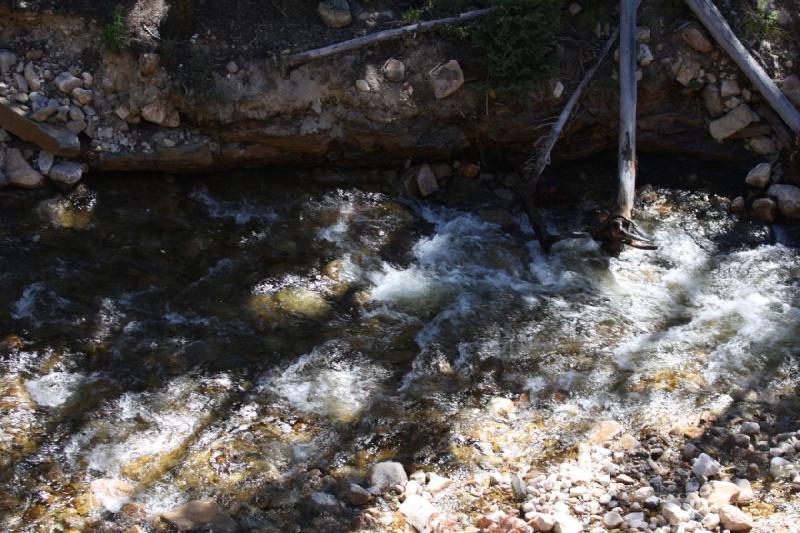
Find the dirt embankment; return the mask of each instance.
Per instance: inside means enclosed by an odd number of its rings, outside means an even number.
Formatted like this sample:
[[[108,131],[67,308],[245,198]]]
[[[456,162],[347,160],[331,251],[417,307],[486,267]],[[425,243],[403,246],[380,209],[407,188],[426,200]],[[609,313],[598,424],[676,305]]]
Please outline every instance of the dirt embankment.
[[[327,27],[319,15],[316,2],[201,2],[193,12],[190,36],[181,38],[164,0],[116,2],[49,2],[41,0],[23,10],[1,5],[0,48],[5,51],[0,98],[22,116],[72,131],[83,142],[82,160],[97,170],[199,172],[237,166],[275,163],[385,165],[404,160],[441,161],[468,156],[485,164],[515,164],[528,155],[550,119],[557,114],[614,23],[614,15],[587,8],[575,13],[565,6],[556,46],[560,64],[558,72],[534,85],[525,94],[509,96],[485,89],[486,58],[479,58],[468,45],[440,34],[421,35],[314,62],[282,74],[279,56],[404,24],[419,2],[397,0],[351,5],[350,23],[340,28]],[[777,162],[792,144],[791,134],[685,9],[670,4],[643,7],[640,14],[639,144],[641,150],[740,161],[745,165],[764,159]],[[616,146],[616,62],[612,59],[601,69],[553,154],[556,159],[578,159]],[[792,75],[796,61],[796,43],[781,36],[780,45],[758,44],[757,53],[776,79],[787,78],[786,92],[800,100],[800,85]],[[438,98],[432,84],[443,69],[434,70],[451,60],[457,64],[447,96]],[[787,36],[798,15],[784,8],[768,28]],[[13,135],[2,150],[18,147],[35,168],[36,147],[20,145]],[[79,86],[59,87],[60,75],[77,77]],[[385,70],[391,58],[403,68],[399,74]]]

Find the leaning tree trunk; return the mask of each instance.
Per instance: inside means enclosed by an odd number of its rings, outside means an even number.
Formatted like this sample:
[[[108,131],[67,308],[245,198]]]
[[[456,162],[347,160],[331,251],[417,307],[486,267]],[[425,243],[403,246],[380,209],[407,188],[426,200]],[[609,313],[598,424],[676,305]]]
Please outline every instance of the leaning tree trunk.
[[[620,216],[628,220],[632,219],[635,192],[636,172],[636,124],[637,90],[636,67],[637,63],[636,52],[636,12],[637,4],[636,0],[622,0],[620,26],[620,71],[619,75],[620,85],[620,116],[618,150],[618,173],[619,187],[612,216]]]

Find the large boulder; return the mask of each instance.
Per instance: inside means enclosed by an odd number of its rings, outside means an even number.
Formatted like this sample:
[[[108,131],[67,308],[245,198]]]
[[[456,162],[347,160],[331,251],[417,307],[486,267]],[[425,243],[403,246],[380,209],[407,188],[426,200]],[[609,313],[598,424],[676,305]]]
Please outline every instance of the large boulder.
[[[237,526],[233,519],[221,509],[219,505],[213,500],[196,500],[183,505],[161,514],[161,518],[180,531],[206,530],[210,529],[217,533],[233,533],[237,530]]]
[[[352,20],[352,16],[349,4],[346,0],[326,0],[318,4],[318,12],[321,18],[326,25],[332,28],[341,28],[350,24]]]
[[[6,158],[6,172],[10,184],[25,188],[36,188],[42,186],[44,182],[44,178],[42,174],[32,168],[24,158],[19,149],[9,149]]]
[[[778,208],[782,216],[792,219],[800,219],[800,188],[792,185],[784,184],[776,184],[769,187],[767,194],[776,199]]]
[[[464,75],[457,60],[451,60],[433,70],[430,75],[434,95],[436,99],[443,99],[453,94],[463,86],[464,82]]]
[[[745,128],[754,121],[755,117],[753,112],[747,104],[741,104],[720,118],[711,122],[709,125],[710,132],[713,138],[720,141],[728,138]]]

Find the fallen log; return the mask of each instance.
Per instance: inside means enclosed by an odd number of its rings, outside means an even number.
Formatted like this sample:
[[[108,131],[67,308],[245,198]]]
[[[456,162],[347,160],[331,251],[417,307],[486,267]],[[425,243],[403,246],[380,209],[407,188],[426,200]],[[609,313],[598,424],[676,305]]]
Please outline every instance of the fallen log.
[[[760,65],[752,56],[736,36],[723,16],[711,0],[685,0],[686,3],[715,39],[734,61],[758,90],[775,111],[792,130],[796,132],[800,131],[800,113],[780,90]]]
[[[298,53],[279,58],[281,69],[283,73],[306,63],[362,48],[370,45],[400,38],[404,36],[428,32],[438,27],[449,25],[459,25],[487,15],[493,12],[496,8],[492,7],[463,13],[456,16],[421,22],[393,29],[381,31],[360,37],[319,48]]]

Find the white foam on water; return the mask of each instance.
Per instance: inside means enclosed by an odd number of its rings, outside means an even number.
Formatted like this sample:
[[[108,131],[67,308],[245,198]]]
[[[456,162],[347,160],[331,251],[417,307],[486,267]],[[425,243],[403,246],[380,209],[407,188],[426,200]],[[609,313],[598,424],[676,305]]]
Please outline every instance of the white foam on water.
[[[313,351],[298,358],[286,368],[268,374],[260,383],[260,390],[273,392],[286,400],[291,406],[304,412],[318,414],[335,420],[346,421],[351,420],[367,408],[376,395],[380,393],[382,381],[388,377],[388,372],[380,366],[371,363],[358,354],[342,349],[335,341],[316,347]]]
[[[92,376],[86,376],[80,373],[60,372],[53,372],[40,377],[25,381],[25,388],[32,399],[40,406],[54,408],[65,404],[77,393],[82,386],[92,380]]]
[[[188,194],[190,198],[202,204],[206,209],[212,218],[232,218],[238,224],[245,224],[253,220],[257,220],[263,222],[272,222],[279,218],[278,214],[272,209],[259,204],[254,203],[248,200],[236,201],[224,201],[213,197],[205,187],[197,187]]]
[[[44,282],[36,282],[26,287],[23,291],[23,293],[14,305],[14,309],[11,317],[17,320],[24,319],[34,319],[34,313],[36,301],[39,296],[46,291],[45,284]]]

